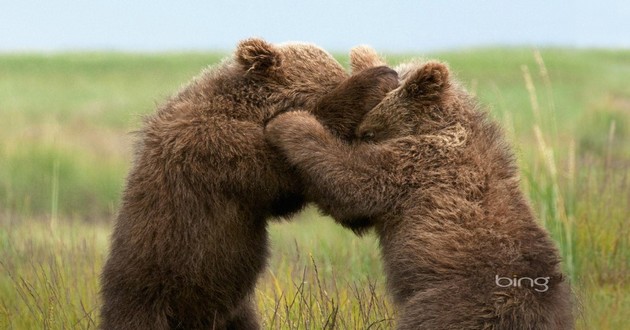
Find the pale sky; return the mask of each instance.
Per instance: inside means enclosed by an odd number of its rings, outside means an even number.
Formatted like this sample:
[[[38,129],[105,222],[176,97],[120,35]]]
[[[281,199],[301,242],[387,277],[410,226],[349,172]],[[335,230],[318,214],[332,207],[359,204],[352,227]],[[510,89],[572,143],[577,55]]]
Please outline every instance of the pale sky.
[[[630,0],[568,1],[541,0],[413,1],[374,1],[370,0],[330,1],[263,0],[245,1],[76,0],[28,0],[12,1],[0,0],[0,52],[98,50],[143,51],[231,50],[240,39],[255,36],[262,37],[272,42],[297,41],[313,42],[331,51],[346,51],[354,45],[368,44],[383,52],[430,51],[497,45],[630,48]]]

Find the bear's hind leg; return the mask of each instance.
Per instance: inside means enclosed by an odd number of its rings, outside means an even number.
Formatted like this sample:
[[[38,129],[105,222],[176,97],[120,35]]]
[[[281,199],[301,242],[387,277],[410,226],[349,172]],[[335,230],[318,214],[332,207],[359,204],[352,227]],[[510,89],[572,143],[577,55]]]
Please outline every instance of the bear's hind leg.
[[[484,329],[495,328],[496,318],[493,311],[486,308],[481,304],[476,304],[472,298],[460,287],[456,285],[437,285],[437,286],[417,292],[406,301],[402,305],[400,316],[396,328],[399,330],[425,330],[446,330]]]
[[[226,329],[233,330],[256,330],[260,328],[258,317],[253,299],[253,296],[246,298],[236,311],[234,311],[233,317],[227,323]]]
[[[101,322],[98,329],[107,330],[112,329],[125,330],[127,329],[132,330],[147,329],[158,330],[167,330],[172,328],[163,310],[159,309],[154,306],[144,305],[137,305],[125,304],[125,306],[116,309],[110,308],[104,308],[101,312]]]

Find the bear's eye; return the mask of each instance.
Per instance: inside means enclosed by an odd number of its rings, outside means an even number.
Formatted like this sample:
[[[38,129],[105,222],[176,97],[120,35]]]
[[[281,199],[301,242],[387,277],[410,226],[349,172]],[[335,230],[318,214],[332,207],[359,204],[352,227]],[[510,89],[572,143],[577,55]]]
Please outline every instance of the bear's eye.
[[[370,141],[374,139],[375,135],[373,131],[367,131],[362,134],[361,139],[364,141]]]

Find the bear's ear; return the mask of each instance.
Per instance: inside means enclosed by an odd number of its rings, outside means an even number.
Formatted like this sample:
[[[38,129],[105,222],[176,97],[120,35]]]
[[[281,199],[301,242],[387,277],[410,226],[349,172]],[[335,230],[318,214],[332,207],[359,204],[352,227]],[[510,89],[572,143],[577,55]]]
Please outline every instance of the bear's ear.
[[[281,54],[275,46],[261,39],[255,38],[251,38],[242,41],[238,44],[235,57],[238,63],[242,66],[245,71],[261,74],[267,74],[279,68],[282,60]]]
[[[378,55],[374,49],[370,47],[365,45],[361,45],[353,48],[350,51],[350,57],[351,73],[355,74],[366,69],[379,66],[385,66],[386,64],[384,60]]]
[[[433,61],[425,64],[421,67],[412,72],[409,73],[403,85],[402,90],[404,92],[405,96],[425,101],[439,101],[444,92],[450,86],[449,77],[450,73],[448,67],[442,63]]]

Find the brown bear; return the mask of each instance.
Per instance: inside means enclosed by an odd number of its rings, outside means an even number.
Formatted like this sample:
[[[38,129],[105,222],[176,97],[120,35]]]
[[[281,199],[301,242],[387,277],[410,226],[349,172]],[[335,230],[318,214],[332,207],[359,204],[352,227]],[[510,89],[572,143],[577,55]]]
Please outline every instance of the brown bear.
[[[133,166],[128,176],[119,213],[112,237],[110,253],[102,273],[102,290],[101,329],[255,329],[259,326],[251,297],[257,278],[265,265],[268,253],[267,220],[274,216],[286,216],[300,209],[304,203],[303,187],[298,178],[265,141],[263,131],[265,123],[277,113],[296,107],[308,108],[340,137],[350,136],[362,116],[399,83],[396,73],[387,67],[377,67],[381,62],[374,52],[365,48],[358,48],[351,53],[354,75],[350,77],[333,57],[318,47],[306,44],[273,45],[259,39],[249,39],[239,44],[233,57],[214,68],[204,72],[147,118],[138,135]],[[345,115],[330,111],[333,108],[356,111]]]
[[[266,136],[298,170],[311,195],[323,210],[337,219],[367,219],[368,223],[358,224],[362,228],[371,224],[379,237],[389,288],[399,312],[398,329],[573,329],[570,288],[559,267],[559,253],[547,232],[539,225],[520,189],[516,163],[497,125],[491,122],[474,100],[450,75],[446,65],[437,62],[407,64],[398,69],[402,83],[367,114],[357,130],[360,143],[347,143],[330,134],[311,114],[297,111],[280,115],[266,126]]]

